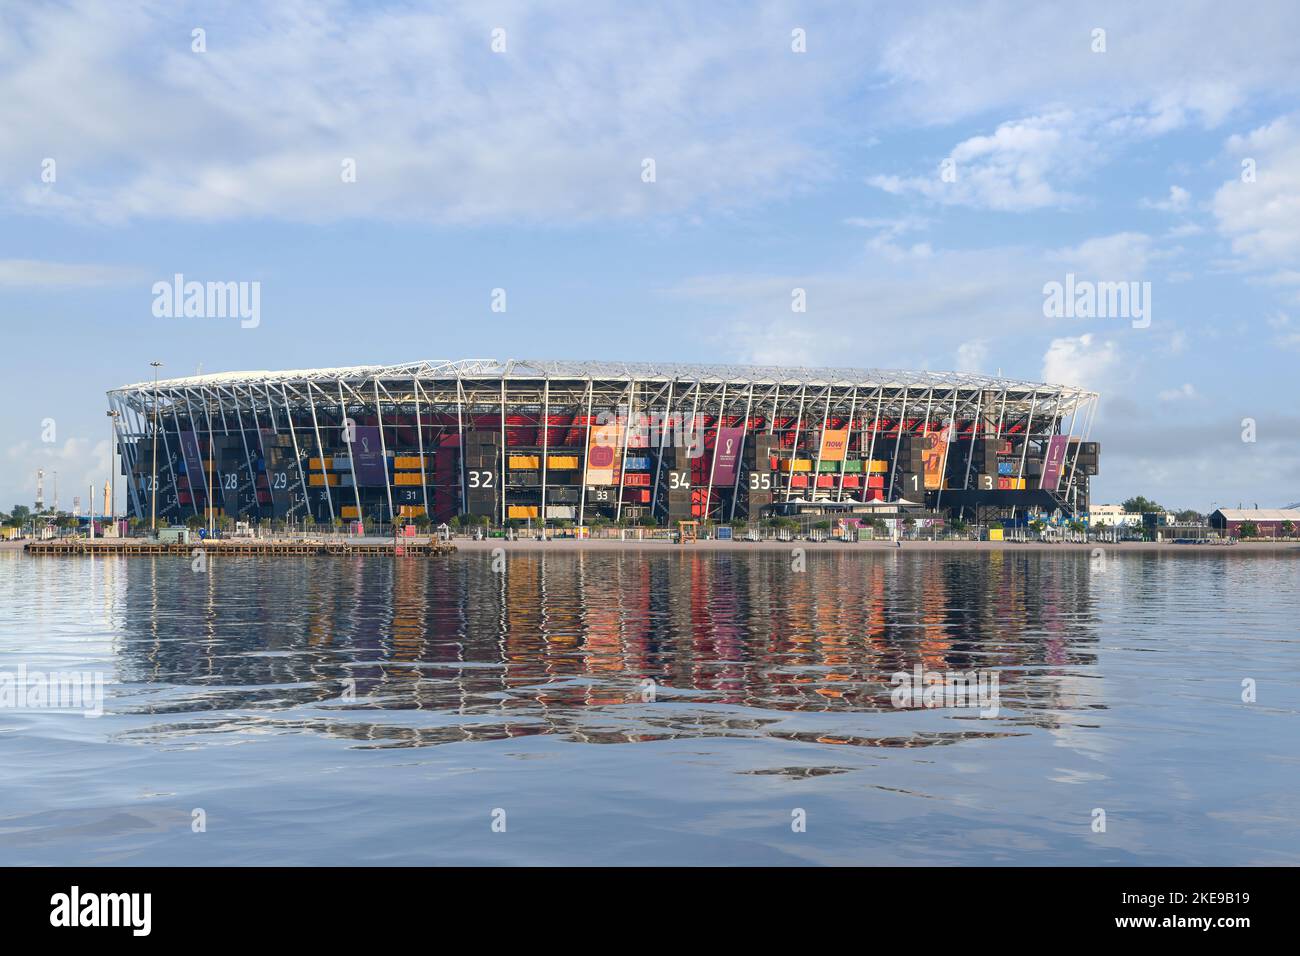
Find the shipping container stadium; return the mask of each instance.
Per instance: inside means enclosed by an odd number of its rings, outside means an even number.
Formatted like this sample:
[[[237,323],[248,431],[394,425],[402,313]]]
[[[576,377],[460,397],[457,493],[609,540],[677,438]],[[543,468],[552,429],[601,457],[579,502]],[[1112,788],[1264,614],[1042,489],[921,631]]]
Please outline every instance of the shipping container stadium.
[[[132,516],[172,524],[208,514],[275,524],[446,522],[467,514],[485,522],[586,523],[599,519],[643,523],[756,520],[791,502],[910,502],[947,515],[1086,514],[1090,478],[1098,473],[1098,445],[1090,439],[1098,394],[1080,388],[946,372],[535,360],[462,360],[308,370],[221,373],[138,383],[109,391]]]

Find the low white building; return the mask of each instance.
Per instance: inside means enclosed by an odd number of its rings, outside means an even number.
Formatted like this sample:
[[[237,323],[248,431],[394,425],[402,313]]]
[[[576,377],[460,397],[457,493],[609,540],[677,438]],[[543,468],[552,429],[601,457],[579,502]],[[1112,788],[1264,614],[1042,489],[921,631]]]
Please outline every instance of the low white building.
[[[1094,530],[1103,524],[1110,528],[1133,527],[1141,527],[1143,523],[1143,515],[1139,512],[1127,512],[1122,505],[1114,504],[1099,504],[1091,506],[1088,518],[1090,526]]]

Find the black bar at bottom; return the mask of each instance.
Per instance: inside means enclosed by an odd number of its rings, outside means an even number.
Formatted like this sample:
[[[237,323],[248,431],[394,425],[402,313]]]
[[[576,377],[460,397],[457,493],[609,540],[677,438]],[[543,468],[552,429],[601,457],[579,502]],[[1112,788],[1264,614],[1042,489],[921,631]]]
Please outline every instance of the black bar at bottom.
[[[809,870],[732,869],[718,870],[623,869],[615,873],[575,868],[558,873],[495,869],[53,868],[0,871],[4,886],[0,911],[7,934],[120,938],[213,943],[285,940],[298,944],[375,943],[377,932],[404,924],[414,931],[436,919],[468,942],[487,929],[498,947],[502,929],[536,941],[596,929],[651,940],[673,922],[691,939],[687,926],[703,919],[728,938],[756,933],[769,944],[772,935],[824,940],[836,923],[878,940],[925,946],[930,933],[936,946],[994,938],[1010,941],[1021,931],[1054,930],[1071,943],[1098,935],[1187,939],[1195,935],[1227,943],[1254,929],[1283,930],[1293,872],[1285,869],[1030,869],[1016,868]]]

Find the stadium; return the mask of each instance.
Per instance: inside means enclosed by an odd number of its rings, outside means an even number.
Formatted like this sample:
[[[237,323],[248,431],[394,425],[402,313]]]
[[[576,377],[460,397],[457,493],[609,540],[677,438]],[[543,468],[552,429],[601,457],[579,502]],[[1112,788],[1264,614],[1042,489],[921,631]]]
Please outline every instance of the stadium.
[[[440,523],[465,515],[496,526],[512,522],[579,524],[600,520],[667,525],[681,520],[750,521],[800,508],[853,509],[897,501],[945,515],[982,518],[1087,513],[1089,480],[1098,470],[1098,446],[1089,439],[1099,395],[1074,387],[945,372],[534,360],[464,360],[290,371],[207,374],[127,385],[107,393],[133,517],[177,524],[208,513],[240,520],[301,525]]]

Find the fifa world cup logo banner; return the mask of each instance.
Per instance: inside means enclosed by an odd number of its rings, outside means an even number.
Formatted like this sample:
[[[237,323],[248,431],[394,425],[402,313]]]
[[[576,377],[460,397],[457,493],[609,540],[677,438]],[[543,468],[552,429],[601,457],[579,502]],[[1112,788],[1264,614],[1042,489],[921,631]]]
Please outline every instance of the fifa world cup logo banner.
[[[387,482],[387,468],[380,436],[380,429],[375,426],[355,426],[355,439],[351,444],[351,454],[354,462],[355,478],[358,487],[384,487]]]
[[[1068,436],[1060,435],[1054,435],[1049,440],[1040,483],[1040,489],[1056,491],[1062,473]]]
[[[606,422],[607,413],[602,413],[599,420],[603,422],[591,428],[587,457],[586,484],[608,486],[616,483],[616,471],[619,467],[619,448],[622,437],[622,423],[617,420]]]
[[[191,494],[196,496],[193,500],[197,501],[199,496],[203,498],[207,477],[204,471],[200,448],[196,433],[192,431],[182,431],[179,436],[186,473]]]
[[[737,467],[745,433],[742,427],[720,427],[717,432],[714,456],[713,481],[720,485],[733,484],[737,473]]]
[[[924,476],[924,487],[928,490],[939,490],[942,486],[951,425],[935,431],[927,431],[923,438],[922,460]]]
[[[849,433],[849,429],[826,429],[822,434],[820,449],[820,457],[821,461],[840,462],[845,459]]]

